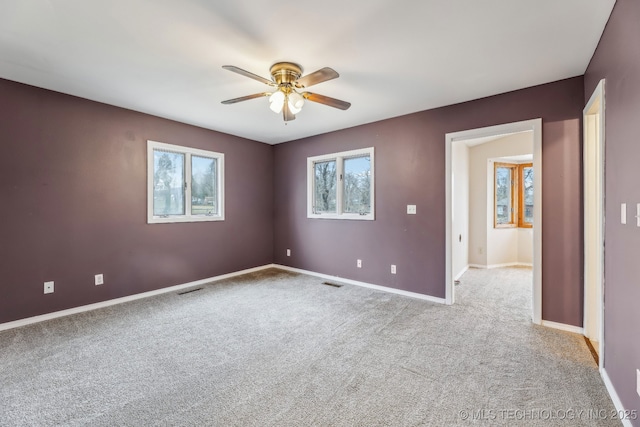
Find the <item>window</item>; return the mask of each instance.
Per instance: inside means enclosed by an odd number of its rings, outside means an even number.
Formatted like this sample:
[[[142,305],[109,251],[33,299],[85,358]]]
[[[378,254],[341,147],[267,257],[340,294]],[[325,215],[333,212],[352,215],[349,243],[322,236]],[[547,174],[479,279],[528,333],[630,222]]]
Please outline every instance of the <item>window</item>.
[[[148,153],[148,223],[163,223],[209,221],[224,220],[224,188],[223,184],[224,168],[224,154],[152,141],[148,141],[147,149]]]
[[[494,228],[501,228],[516,227],[525,228],[531,228],[533,223],[533,167],[531,163],[525,164],[496,163],[494,165],[494,195],[495,199],[494,214]]]
[[[308,158],[308,218],[314,218],[341,219],[374,220],[374,148],[369,148],[313,157]]]
[[[518,170],[519,194],[518,227],[525,228],[531,228],[533,225],[533,210],[534,198],[533,185],[534,175],[533,166],[530,162],[529,164],[522,164],[518,166]]]

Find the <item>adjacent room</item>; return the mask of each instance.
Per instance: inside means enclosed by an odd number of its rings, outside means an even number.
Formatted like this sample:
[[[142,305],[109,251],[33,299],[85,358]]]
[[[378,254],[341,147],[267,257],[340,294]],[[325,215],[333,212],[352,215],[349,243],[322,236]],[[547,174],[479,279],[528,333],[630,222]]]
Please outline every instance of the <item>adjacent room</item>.
[[[640,196],[635,175],[640,154],[640,4],[635,0],[528,0],[396,2],[377,0],[351,8],[334,0],[322,4],[289,1],[151,1],[9,0],[0,2],[0,368],[0,426],[201,425],[621,425],[640,426],[640,344],[633,334],[640,326],[640,264],[634,259],[640,248]]]

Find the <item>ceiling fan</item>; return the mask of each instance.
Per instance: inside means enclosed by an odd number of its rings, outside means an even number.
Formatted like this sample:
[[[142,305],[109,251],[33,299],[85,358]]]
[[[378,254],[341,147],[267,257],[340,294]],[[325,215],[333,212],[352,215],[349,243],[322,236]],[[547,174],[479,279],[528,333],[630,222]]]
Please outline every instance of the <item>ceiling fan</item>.
[[[349,102],[305,91],[298,92],[313,85],[339,77],[338,73],[333,69],[326,67],[302,77],[302,68],[297,64],[289,62],[277,62],[270,68],[271,80],[265,78],[234,66],[226,65],[222,68],[264,83],[274,88],[274,92],[263,92],[223,101],[222,104],[230,104],[262,97],[269,97],[270,109],[279,115],[282,111],[285,122],[295,120],[295,115],[300,112],[306,100],[319,103],[343,110],[347,110],[351,106]]]

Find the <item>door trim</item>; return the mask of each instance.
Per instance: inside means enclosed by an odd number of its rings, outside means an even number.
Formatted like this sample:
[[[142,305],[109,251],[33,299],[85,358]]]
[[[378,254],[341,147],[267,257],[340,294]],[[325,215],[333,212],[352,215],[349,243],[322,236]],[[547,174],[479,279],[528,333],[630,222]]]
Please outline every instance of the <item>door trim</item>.
[[[542,118],[529,120],[487,127],[445,134],[445,160],[446,222],[445,291],[445,300],[447,305],[455,303],[452,257],[452,244],[454,240],[452,234],[452,175],[453,171],[452,158],[452,144],[458,141],[528,131],[532,131],[533,141],[533,166],[535,171],[534,178],[534,211],[533,234],[534,247],[533,252],[533,274],[532,323],[541,324],[542,318]]]
[[[584,270],[584,308],[583,327],[585,337],[590,338],[587,336],[592,321],[588,315],[588,305],[593,302],[599,305],[596,308],[600,321],[599,340],[599,368],[602,372],[604,365],[604,302],[605,280],[604,272],[605,238],[605,213],[604,209],[605,195],[605,96],[605,80],[601,79],[583,110],[583,208],[584,230],[583,266]],[[595,199],[595,224],[590,224],[588,220],[589,207],[587,198],[589,194],[587,190],[589,173],[594,173],[596,190]],[[590,121],[589,116],[597,115],[597,137],[594,142],[596,146],[596,165],[588,163],[588,151],[590,140],[591,130],[589,129]],[[587,296],[591,294],[588,290],[588,279],[591,274],[588,270],[588,263],[592,256],[595,258],[595,276],[597,292],[594,296],[595,301],[591,301]],[[589,226],[596,227],[594,238],[590,238]]]

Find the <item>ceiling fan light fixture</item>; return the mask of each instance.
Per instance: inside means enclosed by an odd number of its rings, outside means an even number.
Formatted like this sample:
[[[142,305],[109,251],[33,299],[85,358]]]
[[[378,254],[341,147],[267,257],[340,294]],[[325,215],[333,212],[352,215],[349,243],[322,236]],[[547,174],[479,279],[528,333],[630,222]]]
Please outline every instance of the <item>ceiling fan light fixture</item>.
[[[279,62],[272,65],[270,70],[271,81],[260,76],[234,66],[228,65],[222,67],[227,70],[261,82],[273,88],[274,92],[263,92],[222,101],[222,104],[234,104],[238,102],[264,97],[269,97],[270,109],[277,114],[283,113],[283,120],[287,122],[295,119],[295,115],[301,111],[306,100],[343,110],[348,110],[352,104],[341,100],[305,91],[309,87],[339,77],[338,73],[329,67],[325,67],[312,73],[302,76],[302,68],[297,64],[289,62]],[[304,89],[303,93],[296,92]]]
[[[281,91],[277,89],[269,98],[270,108],[273,112],[277,114],[281,113],[284,106],[286,95]]]
[[[298,93],[294,91],[292,91],[292,92],[288,94],[288,98],[289,108],[293,114],[296,114],[300,112],[304,104],[304,97]]]

